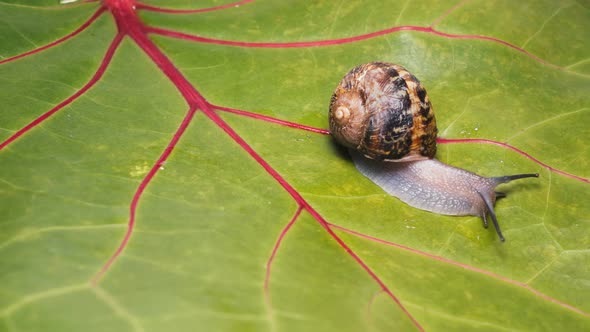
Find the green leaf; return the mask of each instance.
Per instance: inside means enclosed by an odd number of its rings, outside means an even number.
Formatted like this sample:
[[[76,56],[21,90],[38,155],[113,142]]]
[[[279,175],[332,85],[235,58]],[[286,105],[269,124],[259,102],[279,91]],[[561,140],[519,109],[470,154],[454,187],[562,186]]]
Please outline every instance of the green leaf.
[[[55,0],[0,1],[0,235],[0,331],[415,331],[490,330],[577,331],[590,329],[590,149],[586,141],[590,134],[590,45],[586,36],[590,26],[589,7],[574,1],[482,2],[327,2],[245,1],[227,7],[227,2],[150,1],[136,4],[136,18],[129,1],[80,2],[59,6]],[[475,217],[448,217],[417,210],[388,195],[357,172],[347,155],[326,134],[308,129],[327,127],[327,107],[333,90],[347,70],[360,63],[377,60],[399,63],[416,75],[428,89],[442,139],[460,139],[453,144],[439,144],[438,159],[488,176],[526,172],[540,172],[540,179],[524,180],[500,187],[509,196],[496,202],[496,211],[507,241],[503,243]],[[156,7],[190,10],[218,6],[215,10],[164,13]]]

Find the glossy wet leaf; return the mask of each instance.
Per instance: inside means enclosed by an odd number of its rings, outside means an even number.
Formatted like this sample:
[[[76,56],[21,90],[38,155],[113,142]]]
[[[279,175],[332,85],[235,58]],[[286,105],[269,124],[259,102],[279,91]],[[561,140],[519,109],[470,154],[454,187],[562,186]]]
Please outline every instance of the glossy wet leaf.
[[[500,187],[509,196],[497,202],[497,213],[507,240],[504,244],[475,217],[445,217],[413,209],[387,195],[357,172],[348,157],[328,136],[222,111],[217,112],[311,207],[305,209],[253,156],[201,111],[196,113],[174,150],[139,197],[136,192],[175,134],[189,109],[174,80],[167,77],[129,36],[123,39],[102,77],[77,99],[0,150],[0,331],[414,331],[420,326],[429,331],[470,330],[576,331],[590,329],[590,183],[590,153],[588,144],[590,116],[589,9],[573,1],[385,3],[364,2],[256,1],[212,11],[187,14],[138,11],[146,25],[205,38],[216,43],[150,34],[150,38],[194,88],[211,104],[319,128],[327,128],[327,107],[332,91],[346,71],[360,63],[377,60],[399,63],[414,73],[426,85],[436,113],[441,138],[478,138],[508,143],[551,167],[580,178],[565,177],[506,147],[480,143],[439,145],[438,159],[488,176],[537,171],[542,177]],[[0,142],[4,142],[16,132],[84,87],[99,68],[118,29],[112,16],[106,11],[79,34],[47,50],[0,64]],[[99,8],[100,2],[58,6],[55,1],[5,1],[0,2],[0,61],[50,43],[81,27]],[[132,210],[136,213],[132,237],[103,276],[98,274],[123,240]],[[150,1],[151,5],[190,10],[224,4],[219,2]],[[407,28],[327,46],[323,41],[360,36],[398,26]],[[275,43],[269,47],[236,46],[226,42]],[[367,267],[368,271],[335,240],[338,236]],[[318,41],[316,46],[292,47],[287,43]],[[406,314],[391,294],[408,310]]]

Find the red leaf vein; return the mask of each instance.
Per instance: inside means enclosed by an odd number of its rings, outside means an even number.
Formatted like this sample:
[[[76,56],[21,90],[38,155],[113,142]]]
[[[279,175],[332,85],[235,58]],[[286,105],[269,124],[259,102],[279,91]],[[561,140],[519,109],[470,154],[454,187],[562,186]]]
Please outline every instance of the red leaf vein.
[[[4,141],[0,143],[0,151],[17,139],[65,107],[74,101],[96,84],[103,75],[110,62],[111,61],[116,50],[121,41],[123,36],[118,34],[111,43],[98,69],[88,82],[72,95],[45,113],[38,117],[9,137]]]
[[[431,26],[428,27],[407,25],[409,26],[398,26],[378,31],[356,36],[337,39],[332,39],[313,41],[291,42],[253,42],[226,40],[205,37],[154,27],[148,27],[146,32],[156,34],[167,37],[212,44],[241,47],[264,48],[294,48],[319,47],[344,44],[351,43],[382,36],[402,31],[413,31],[432,34],[442,37],[453,39],[470,39],[494,42],[513,49],[542,64],[560,70],[565,70],[567,69],[551,63],[539,57],[516,45],[498,38],[482,35],[460,34],[454,34],[437,31]]]
[[[200,9],[171,9],[136,3],[132,0],[104,0],[102,6],[85,22],[76,30],[53,42],[27,52],[2,60],[0,64],[9,62],[38,53],[62,43],[77,35],[89,27],[104,11],[109,10],[113,16],[119,31],[111,43],[99,67],[89,81],[78,91],[47,112],[38,117],[4,141],[0,143],[1,150],[69,104],[91,88],[104,74],[123,38],[128,35],[175,85],[188,104],[188,111],[170,141],[139,185],[132,197],[126,233],[113,254],[90,281],[92,285],[97,285],[121,255],[131,239],[136,222],[137,207],[145,190],[156,175],[182,137],[197,111],[201,111],[257,162],[288,193],[298,205],[296,212],[278,236],[266,265],[266,271],[263,288],[267,304],[270,305],[270,294],[269,287],[272,264],[283,240],[298,218],[303,210],[307,211],[357,264],[361,266],[389,297],[397,304],[418,330],[423,331],[423,327],[418,322],[380,278],[333,230],[337,229],[359,237],[391,246],[488,276],[516,286],[524,288],[543,299],[590,318],[588,313],[548,296],[523,283],[484,270],[370,236],[327,222],[297,191],[230,126],[220,117],[216,110],[235,114],[320,134],[329,134],[328,130],[304,125],[232,108],[210,104],[182,74],[161,50],[147,37],[148,33],[198,42],[243,47],[283,48],[328,46],[355,42],[402,31],[413,31],[432,34],[446,38],[461,39],[474,39],[494,42],[513,49],[545,65],[561,70],[565,68],[554,65],[519,47],[506,41],[489,36],[445,33],[434,29],[434,25],[466,2],[462,1],[453,7],[427,27],[415,26],[398,26],[383,30],[351,37],[328,40],[280,43],[272,42],[249,42],[214,39],[144,25],[137,16],[136,9],[140,9],[165,13],[184,14],[226,9],[252,2],[254,0],[244,0],[224,5]],[[590,184],[590,180],[561,171],[541,162],[523,151],[504,143],[483,139],[448,139],[438,138],[440,144],[467,143],[478,143],[493,144],[515,151],[551,171]]]
[[[388,246],[394,247],[414,254],[432,259],[477,273],[485,275],[492,278],[524,289],[545,300],[556,304],[566,309],[586,317],[590,317],[590,313],[584,311],[564,302],[558,300],[537,290],[525,283],[517,281],[489,271],[462,263],[440,256],[432,254],[412,248],[365,234],[337,225],[329,223],[330,226],[355,236],[362,238]]]
[[[266,270],[264,284],[264,291],[267,304],[269,308],[271,303],[269,286],[271,273],[272,264],[279,248],[284,238],[293,225],[296,221],[303,209],[303,206],[298,206],[297,210],[287,225],[284,227],[276,241],[266,265]]]
[[[136,8],[151,11],[163,13],[181,14],[185,14],[200,13],[231,8],[238,7],[242,5],[250,3],[255,0],[243,0],[235,2],[217,6],[198,9],[174,9],[166,8],[140,3],[137,4]]]
[[[105,7],[100,7],[91,17],[78,28],[72,32],[68,34],[63,37],[43,46],[36,48],[27,52],[23,53],[1,60],[0,61],[0,65],[4,63],[10,62],[24,57],[38,53],[53,47],[60,44],[77,35],[83,31],[87,28],[105,11]]]

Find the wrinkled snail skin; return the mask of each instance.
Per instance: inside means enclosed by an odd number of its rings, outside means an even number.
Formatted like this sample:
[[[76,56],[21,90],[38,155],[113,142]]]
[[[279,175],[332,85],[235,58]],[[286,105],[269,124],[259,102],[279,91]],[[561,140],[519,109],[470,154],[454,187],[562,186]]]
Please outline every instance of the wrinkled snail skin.
[[[367,158],[355,151],[349,150],[356,167],[359,171],[389,194],[409,205],[423,210],[446,215],[465,216],[470,215],[483,217],[484,227],[487,227],[487,215],[490,216],[501,240],[504,241],[493,207],[497,198],[505,195],[494,190],[498,185],[518,178],[529,177],[537,177],[539,174],[522,174],[511,176],[486,178],[466,170],[448,165],[434,159],[395,163],[396,162],[381,162]]]
[[[494,191],[497,185],[517,179],[529,177],[538,177],[538,174],[524,174],[496,177],[483,177],[471,172],[445,164],[433,158],[436,151],[436,139],[437,131],[433,110],[425,90],[417,79],[401,66],[385,63],[375,62],[358,66],[349,72],[340,83],[331,100],[329,116],[331,133],[337,142],[348,148],[357,169],[386,192],[413,207],[440,214],[462,216],[469,215],[480,216],[487,228],[487,216],[491,218],[500,239],[504,241],[493,207],[497,198],[505,195]]]

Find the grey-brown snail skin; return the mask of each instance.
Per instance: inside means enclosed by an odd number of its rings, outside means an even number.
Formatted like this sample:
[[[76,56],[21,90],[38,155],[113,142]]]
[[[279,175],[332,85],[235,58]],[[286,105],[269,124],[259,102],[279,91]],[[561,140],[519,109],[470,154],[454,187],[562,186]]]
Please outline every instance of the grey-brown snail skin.
[[[424,88],[418,79],[401,66],[389,63],[372,62],[354,67],[342,80],[332,96],[329,112],[330,133],[338,143],[348,148],[357,169],[385,191],[413,207],[441,214],[461,216],[468,215],[480,216],[486,229],[488,224],[487,217],[491,218],[501,242],[505,240],[500,229],[494,210],[495,199],[506,195],[495,191],[497,185],[517,179],[539,176],[536,174],[523,174],[494,177],[483,177],[471,172],[445,164],[435,159],[437,128],[432,106]]]

